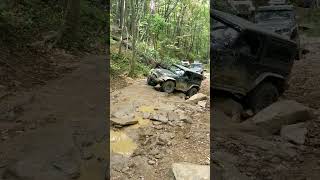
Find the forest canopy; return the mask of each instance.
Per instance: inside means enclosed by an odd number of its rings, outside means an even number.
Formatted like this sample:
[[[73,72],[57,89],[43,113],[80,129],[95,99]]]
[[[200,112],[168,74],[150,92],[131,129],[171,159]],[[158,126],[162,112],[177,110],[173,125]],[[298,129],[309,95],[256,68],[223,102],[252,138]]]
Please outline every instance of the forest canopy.
[[[111,48],[111,53],[116,53],[120,56],[125,48],[129,46],[133,52],[130,63],[131,70],[134,62],[142,56],[147,65],[151,61],[164,62],[176,62],[185,59],[191,61],[198,60],[196,61],[208,62],[209,56],[209,0],[204,0],[200,1],[196,0],[111,0],[111,33],[112,41],[115,40],[121,41],[118,50]]]

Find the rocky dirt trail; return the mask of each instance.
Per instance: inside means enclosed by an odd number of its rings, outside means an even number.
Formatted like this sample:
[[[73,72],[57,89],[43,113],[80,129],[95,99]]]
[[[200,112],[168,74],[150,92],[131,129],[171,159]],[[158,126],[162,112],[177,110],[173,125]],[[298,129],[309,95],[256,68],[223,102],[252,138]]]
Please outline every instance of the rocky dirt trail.
[[[319,58],[320,41],[315,38],[304,39],[304,47],[310,51],[302,60],[296,61],[294,65],[290,82],[290,88],[281,99],[280,101],[270,106],[252,117],[243,111],[241,105],[228,97],[212,97],[217,100],[213,103],[214,112],[212,116],[214,124],[211,131],[214,138],[211,144],[213,151],[211,164],[214,168],[213,178],[220,180],[257,179],[265,180],[269,179],[276,180],[288,179],[293,180],[300,180],[304,179],[313,180],[319,179],[320,175],[320,152],[319,148],[320,140],[319,130],[320,126],[319,99],[319,72],[320,62]],[[239,121],[239,114],[247,116]]]
[[[111,147],[110,151],[111,169],[111,179],[135,179],[157,180],[170,179],[174,177],[173,170],[177,179],[184,179],[186,176],[193,177],[197,175],[195,173],[191,174],[186,170],[182,171],[181,169],[190,168],[196,168],[199,172],[201,176],[209,178],[209,173],[210,151],[209,147],[210,129],[209,84],[208,77],[203,83],[201,92],[208,93],[205,95],[201,93],[195,95],[193,103],[186,99],[183,93],[177,92],[169,94],[160,91],[156,88],[147,85],[145,79],[139,79],[129,83],[130,85],[122,89],[113,91],[111,95],[111,132],[110,137]],[[183,177],[177,177],[181,172],[186,173]],[[174,164],[184,162],[193,164]]]
[[[27,92],[18,92],[14,95],[3,98],[0,107],[1,112],[0,129],[1,134],[0,151],[0,179],[7,180],[41,180],[94,179],[99,180],[105,178],[107,161],[106,148],[106,100],[104,94],[106,94],[106,63],[105,56],[99,56],[91,55],[86,57],[80,58],[72,62],[75,69],[72,73],[66,74],[61,78],[47,82],[44,86],[34,88]]]

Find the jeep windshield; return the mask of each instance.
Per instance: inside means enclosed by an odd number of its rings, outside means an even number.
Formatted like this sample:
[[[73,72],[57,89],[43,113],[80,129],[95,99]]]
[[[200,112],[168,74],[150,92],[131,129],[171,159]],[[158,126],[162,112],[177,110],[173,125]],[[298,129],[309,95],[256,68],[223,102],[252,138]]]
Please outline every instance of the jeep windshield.
[[[225,48],[233,44],[239,35],[239,32],[227,25],[222,23],[221,22],[214,19],[213,20],[213,27],[211,32],[212,32],[211,36],[212,36],[213,47],[218,49]]]
[[[175,74],[179,75],[180,76],[184,74],[184,70],[183,70],[177,66],[173,65],[171,66],[167,69]]]
[[[255,17],[256,22],[276,21],[280,21],[293,19],[294,17],[294,15],[293,11],[289,10],[285,10],[277,11],[270,10],[268,11],[261,11],[257,12],[257,13]]]
[[[191,63],[190,68],[202,68],[202,64],[192,64]]]

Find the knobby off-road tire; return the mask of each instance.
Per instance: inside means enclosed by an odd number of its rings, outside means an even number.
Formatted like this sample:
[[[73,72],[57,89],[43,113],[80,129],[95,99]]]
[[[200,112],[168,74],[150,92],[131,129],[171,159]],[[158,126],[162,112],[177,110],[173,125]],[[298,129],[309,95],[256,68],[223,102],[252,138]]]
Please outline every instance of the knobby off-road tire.
[[[194,87],[193,87],[187,91],[186,95],[190,97],[198,93],[198,89]]]
[[[278,100],[279,96],[279,92],[276,86],[269,82],[264,82],[256,87],[250,94],[249,97],[249,105],[252,109],[254,113],[256,113],[267,107]]]
[[[174,91],[175,87],[175,82],[170,80],[166,81],[161,84],[161,90],[164,92],[168,93],[172,93]]]

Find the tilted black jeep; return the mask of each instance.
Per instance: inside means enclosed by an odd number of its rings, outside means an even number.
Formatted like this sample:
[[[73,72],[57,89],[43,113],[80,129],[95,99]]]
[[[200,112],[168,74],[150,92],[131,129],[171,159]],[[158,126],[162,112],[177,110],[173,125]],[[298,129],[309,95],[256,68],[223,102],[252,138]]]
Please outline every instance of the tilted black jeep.
[[[148,76],[147,80],[147,84],[153,86],[160,84],[161,88],[161,90],[168,93],[172,93],[175,90],[183,91],[186,95],[190,97],[197,93],[200,89],[201,83],[204,78],[202,75],[186,67],[174,64],[168,67],[155,67],[157,68],[151,70]]]
[[[275,102],[278,98],[288,87],[287,83],[294,61],[295,54],[297,50],[297,44],[294,42],[278,34],[262,29],[256,25],[248,21],[236,16],[212,9],[211,13],[211,59],[212,63],[211,68],[211,86],[212,90],[223,90],[231,93],[248,105],[255,113]]]

